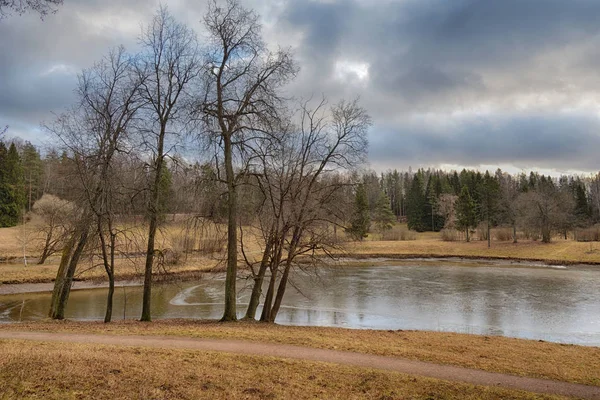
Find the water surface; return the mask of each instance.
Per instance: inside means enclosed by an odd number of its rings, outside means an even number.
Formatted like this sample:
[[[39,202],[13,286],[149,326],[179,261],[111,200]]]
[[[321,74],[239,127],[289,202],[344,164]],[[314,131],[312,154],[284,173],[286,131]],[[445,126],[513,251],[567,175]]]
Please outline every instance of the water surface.
[[[352,328],[433,330],[496,335],[600,346],[600,268],[590,267],[548,268],[462,267],[440,261],[441,265],[396,265],[344,268],[321,271],[318,277],[298,273],[293,276],[276,322],[288,325],[334,326]],[[223,311],[223,275],[208,275],[201,281],[159,285],[153,288],[153,318],[220,318]],[[43,319],[48,311],[50,293],[38,293],[0,296],[0,322]],[[86,320],[103,319],[106,291],[102,289],[72,291],[66,318]],[[138,287],[118,287],[115,293],[114,319],[140,318],[142,290]],[[239,310],[242,317],[250,291],[245,281],[239,281]]]

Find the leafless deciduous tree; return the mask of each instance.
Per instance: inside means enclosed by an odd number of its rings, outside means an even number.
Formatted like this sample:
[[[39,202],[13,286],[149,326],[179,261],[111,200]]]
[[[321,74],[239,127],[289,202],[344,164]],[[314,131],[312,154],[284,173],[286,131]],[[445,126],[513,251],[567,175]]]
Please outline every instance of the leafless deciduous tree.
[[[81,103],[71,114],[72,125],[67,128],[56,132],[64,144],[72,154],[77,173],[81,193],[80,204],[85,218],[81,220],[85,234],[82,250],[90,236],[97,238],[105,270],[109,280],[109,286],[105,322],[110,322],[112,314],[112,298],[114,290],[115,256],[118,231],[115,224],[116,207],[118,203],[119,189],[117,182],[118,175],[114,170],[114,161],[119,153],[127,153],[131,145],[127,140],[128,130],[137,112],[143,103],[137,95],[140,82],[133,69],[132,60],[122,47],[112,51],[100,62],[80,75],[77,93]],[[61,291],[67,293],[62,302],[68,299],[70,284]],[[68,267],[74,269],[68,273],[72,278],[77,260],[75,264]],[[75,237],[80,233],[76,231]]]
[[[237,247],[238,243],[237,232],[238,206],[237,201],[237,180],[239,165],[236,172],[236,149],[241,151],[256,134],[265,133],[263,127],[278,119],[280,110],[283,104],[279,89],[296,75],[297,69],[288,50],[280,50],[275,53],[268,51],[261,37],[261,28],[257,16],[253,11],[246,9],[236,0],[227,0],[222,7],[215,1],[210,3],[204,22],[208,32],[209,50],[204,70],[203,88],[198,111],[204,123],[205,131],[211,134],[221,151],[223,158],[227,188],[228,237],[227,248],[227,268],[225,288],[225,308],[222,321],[236,320],[236,303]]]
[[[155,253],[155,237],[159,222],[161,195],[160,189],[166,158],[171,151],[173,144],[169,139],[181,131],[188,121],[189,99],[188,95],[196,78],[201,71],[197,41],[194,32],[184,25],[177,22],[165,7],[161,7],[154,17],[150,25],[144,30],[140,39],[143,49],[137,68],[141,83],[140,94],[146,104],[143,111],[145,124],[139,127],[143,143],[143,147],[149,154],[150,159],[149,163],[151,180],[149,187],[150,196],[147,207],[149,223],[144,280],[144,288],[141,321],[151,321],[151,297],[152,275]]]
[[[41,253],[37,264],[44,264],[48,257],[60,251],[63,247],[67,236],[71,234],[71,220],[75,218],[76,212],[76,207],[73,203],[49,194],[46,194],[33,205],[33,213],[40,217],[40,221],[37,225],[37,230],[41,235],[42,240]]]
[[[543,178],[533,189],[521,194],[518,199],[518,204],[520,215],[526,229],[538,232],[541,236],[542,242],[547,243],[551,242],[552,233],[561,226],[568,217],[573,206],[572,199],[564,192],[559,190],[550,178]]]
[[[253,273],[254,284],[246,318],[254,318],[259,301],[266,272],[270,270],[270,279],[261,317],[262,321],[273,322],[277,316],[289,279],[292,267],[301,265],[298,261],[301,256],[307,256],[310,261],[307,265],[313,265],[319,261],[321,256],[326,256],[338,244],[329,228],[332,224],[341,224],[345,218],[339,214],[339,201],[345,184],[337,174],[358,167],[366,156],[366,132],[372,120],[356,100],[351,102],[343,101],[331,108],[329,115],[325,111],[325,101],[312,109],[305,103],[301,109],[299,127],[290,126],[281,130],[276,141],[271,140],[265,145],[256,147],[261,151],[258,158],[261,162],[261,169],[256,171],[256,179],[264,198],[260,214],[261,229],[264,245],[262,259],[257,263],[251,262],[249,258],[245,258]]]

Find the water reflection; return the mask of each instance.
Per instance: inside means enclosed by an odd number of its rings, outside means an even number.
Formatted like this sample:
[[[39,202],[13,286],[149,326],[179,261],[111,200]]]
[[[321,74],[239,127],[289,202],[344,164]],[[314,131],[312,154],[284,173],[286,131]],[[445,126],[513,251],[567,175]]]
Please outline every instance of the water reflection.
[[[339,326],[355,328],[439,330],[483,334],[493,334],[600,346],[600,270],[594,269],[505,268],[499,267],[473,268],[450,266],[395,266],[391,265],[323,271],[319,279],[299,273],[293,277],[293,284],[287,291],[277,321],[282,324],[297,325]],[[222,299],[223,281],[220,275],[212,275],[199,282],[159,285],[153,290],[153,317],[158,318],[219,318],[223,312]],[[50,293],[0,296],[0,321],[33,320],[43,318],[47,312]],[[73,291],[66,314],[69,319],[103,319],[105,303],[105,289]],[[138,287],[117,288],[113,314],[115,318],[138,318],[141,311],[142,290]],[[240,282],[239,305],[242,314],[251,291]]]

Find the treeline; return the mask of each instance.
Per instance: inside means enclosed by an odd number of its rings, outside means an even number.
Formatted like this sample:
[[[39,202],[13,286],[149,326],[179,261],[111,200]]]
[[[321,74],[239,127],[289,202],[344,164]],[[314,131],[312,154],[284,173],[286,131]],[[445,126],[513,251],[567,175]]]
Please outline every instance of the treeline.
[[[383,191],[390,200],[390,208],[398,218],[407,222],[409,229],[420,231],[439,231],[443,229],[458,229],[467,233],[484,223],[485,228],[502,226],[513,228],[516,241],[516,229],[523,231],[527,237],[549,241],[554,233],[567,237],[569,232],[578,232],[600,222],[600,174],[590,177],[568,176],[552,177],[534,172],[513,175],[498,170],[492,173],[473,170],[447,171],[432,169],[420,169],[415,172],[388,171],[379,175],[370,172],[363,175],[362,180],[367,192],[371,212],[375,212],[377,200]]]

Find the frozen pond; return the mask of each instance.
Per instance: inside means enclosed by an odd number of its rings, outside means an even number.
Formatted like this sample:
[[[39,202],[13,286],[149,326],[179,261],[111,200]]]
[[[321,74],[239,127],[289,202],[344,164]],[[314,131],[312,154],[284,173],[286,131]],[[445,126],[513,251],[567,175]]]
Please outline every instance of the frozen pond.
[[[293,278],[294,287],[289,286],[276,323],[292,325],[335,326],[354,328],[431,330],[496,335],[600,346],[600,267],[536,268],[513,268],[501,266],[471,267],[457,266],[441,260],[435,266],[428,262],[415,261],[409,264],[343,268],[321,271],[319,278],[298,273]],[[223,310],[223,275],[209,275],[201,281],[159,285],[153,291],[153,318],[220,318]],[[0,296],[0,321],[4,322],[45,318],[50,298],[50,293],[37,293]],[[72,291],[66,317],[77,319],[103,319],[105,303],[105,289]],[[114,319],[139,318],[141,307],[141,287],[118,287],[115,293]],[[250,290],[244,288],[245,281],[239,281],[239,312],[242,317]]]

